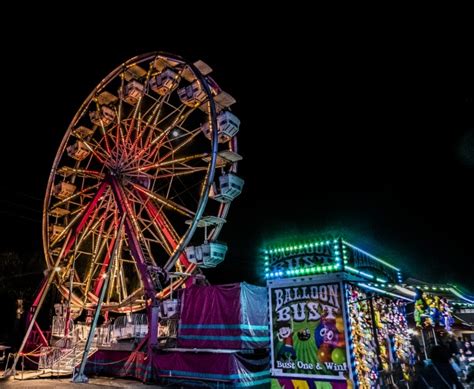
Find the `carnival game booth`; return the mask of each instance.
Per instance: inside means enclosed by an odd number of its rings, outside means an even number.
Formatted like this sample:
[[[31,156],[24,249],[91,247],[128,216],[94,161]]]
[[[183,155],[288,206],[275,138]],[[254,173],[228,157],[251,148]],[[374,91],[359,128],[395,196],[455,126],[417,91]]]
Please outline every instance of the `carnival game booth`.
[[[368,388],[409,381],[414,352],[411,346],[406,317],[406,306],[413,298],[369,284],[394,285],[403,282],[402,274],[399,268],[353,245],[341,238],[299,242],[269,247],[263,251],[263,264],[268,287],[271,331],[271,366],[272,388],[323,387],[339,389],[351,387]]]
[[[413,336],[413,342],[419,348],[418,355],[422,360],[428,357],[428,351],[431,346],[440,344],[449,345],[453,338],[471,342],[473,332],[473,325],[474,297],[464,290],[452,284],[441,284],[429,283],[408,277],[402,284],[368,283],[369,286],[377,288],[387,293],[396,293],[412,300],[412,303],[407,306],[407,316],[410,332]]]

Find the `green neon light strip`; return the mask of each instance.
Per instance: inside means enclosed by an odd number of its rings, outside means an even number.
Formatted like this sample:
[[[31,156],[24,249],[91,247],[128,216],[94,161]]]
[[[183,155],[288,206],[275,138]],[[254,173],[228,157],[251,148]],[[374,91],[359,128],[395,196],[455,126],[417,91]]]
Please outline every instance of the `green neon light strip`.
[[[446,287],[440,287],[423,285],[409,285],[408,287],[413,289],[416,288],[423,290],[434,290],[445,291],[449,291],[450,289]]]
[[[337,243],[337,239],[333,240],[326,240],[315,242],[296,244],[289,245],[285,247],[280,247],[268,248],[263,250],[264,254],[269,254],[285,252],[290,252],[303,249],[304,248],[334,244],[336,247]]]
[[[413,301],[411,299],[397,294],[386,291],[385,290],[370,286],[366,284],[362,283],[358,283],[358,285],[378,292],[396,297],[402,299],[409,301]]]
[[[379,262],[397,271],[400,271],[400,269],[381,259],[359,248],[343,240],[343,244],[345,244],[350,247],[362,253]]]
[[[283,271],[265,272],[265,278],[274,278],[279,277],[281,278],[285,276],[289,277],[300,276],[313,275],[321,273],[327,273],[336,272],[340,271],[341,265],[338,263],[331,265],[321,265],[309,267],[301,267],[296,269],[288,270]]]

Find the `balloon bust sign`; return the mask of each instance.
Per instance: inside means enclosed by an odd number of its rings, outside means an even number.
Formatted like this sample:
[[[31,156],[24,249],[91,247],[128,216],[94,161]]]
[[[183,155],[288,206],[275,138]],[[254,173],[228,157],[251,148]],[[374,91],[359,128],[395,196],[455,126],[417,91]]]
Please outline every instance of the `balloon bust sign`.
[[[375,281],[385,285],[401,283],[402,274],[398,268],[362,250],[340,238],[332,239],[306,241],[269,247],[262,251],[262,256],[269,297],[269,306],[271,325],[271,366],[272,386],[277,388],[311,387],[323,385],[328,388],[371,387],[381,380],[382,371],[400,370],[408,372],[410,368],[410,338],[405,313],[405,306],[412,298],[390,292],[384,288],[372,286]]]

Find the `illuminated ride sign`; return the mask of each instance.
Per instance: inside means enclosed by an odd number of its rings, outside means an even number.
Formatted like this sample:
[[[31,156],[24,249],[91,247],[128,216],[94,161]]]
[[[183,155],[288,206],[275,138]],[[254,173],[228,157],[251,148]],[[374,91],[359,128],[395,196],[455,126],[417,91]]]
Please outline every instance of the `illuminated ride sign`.
[[[344,271],[354,274],[371,281],[397,283],[402,281],[400,269],[381,259],[357,247],[342,239],[340,238],[313,242],[307,242],[291,245],[284,245],[266,249],[263,254],[265,278],[274,279],[333,272]]]

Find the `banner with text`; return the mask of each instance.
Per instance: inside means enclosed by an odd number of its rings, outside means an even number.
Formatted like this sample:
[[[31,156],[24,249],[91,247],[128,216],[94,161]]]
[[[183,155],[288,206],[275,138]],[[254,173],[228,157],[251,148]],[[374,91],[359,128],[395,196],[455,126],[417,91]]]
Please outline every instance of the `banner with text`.
[[[321,376],[325,378],[343,379],[348,369],[346,358],[346,343],[344,327],[342,296],[343,291],[339,283],[281,286],[273,285],[270,290],[270,307],[272,319],[272,374],[280,376]]]

